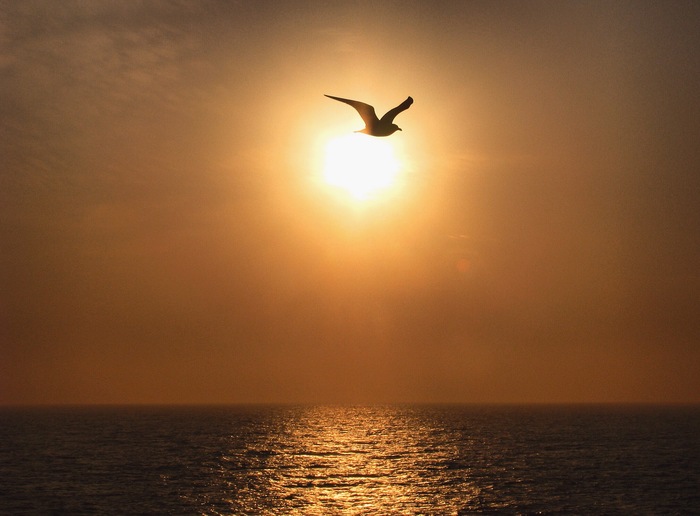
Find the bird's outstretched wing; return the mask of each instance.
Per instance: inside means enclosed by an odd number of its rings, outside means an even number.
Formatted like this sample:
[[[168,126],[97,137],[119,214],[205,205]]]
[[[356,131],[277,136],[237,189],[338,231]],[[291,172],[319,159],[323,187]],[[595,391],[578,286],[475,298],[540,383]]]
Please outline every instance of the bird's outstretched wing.
[[[394,119],[398,114],[407,109],[412,105],[413,101],[412,97],[408,96],[406,100],[396,107],[390,110],[381,118],[381,122],[386,123],[392,123]]]
[[[374,107],[368,104],[358,101],[327,95],[324,96],[347,104],[355,108],[361,116],[367,127],[371,127],[379,121],[376,115]]]

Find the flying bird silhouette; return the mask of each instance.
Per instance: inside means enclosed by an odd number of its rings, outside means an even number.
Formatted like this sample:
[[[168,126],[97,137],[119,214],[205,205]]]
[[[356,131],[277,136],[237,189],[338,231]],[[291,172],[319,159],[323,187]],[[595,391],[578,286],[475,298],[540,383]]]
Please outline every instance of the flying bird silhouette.
[[[413,102],[413,98],[409,96],[406,100],[396,107],[390,110],[380,119],[376,116],[374,107],[363,102],[327,95],[324,96],[348,104],[356,109],[365,123],[365,128],[354,132],[359,132],[378,137],[388,136],[401,129],[397,125],[393,123],[394,118],[403,111],[409,108]]]

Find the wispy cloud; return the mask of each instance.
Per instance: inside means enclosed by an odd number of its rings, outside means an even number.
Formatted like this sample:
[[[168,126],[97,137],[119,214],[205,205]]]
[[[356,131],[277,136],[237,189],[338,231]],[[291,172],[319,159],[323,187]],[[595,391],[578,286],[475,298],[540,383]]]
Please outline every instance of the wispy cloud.
[[[44,165],[29,167],[38,172],[62,163],[64,169],[75,168],[75,160],[84,159],[96,137],[108,130],[121,133],[164,112],[187,108],[194,93],[187,81],[196,74],[198,43],[182,23],[170,22],[167,14],[174,16],[172,5],[156,3],[119,5],[111,3],[39,3],[11,3],[3,8],[2,35],[4,51],[0,59],[4,69],[0,84],[4,99],[1,104],[3,141],[2,150],[7,163]],[[179,12],[178,16],[197,14]]]

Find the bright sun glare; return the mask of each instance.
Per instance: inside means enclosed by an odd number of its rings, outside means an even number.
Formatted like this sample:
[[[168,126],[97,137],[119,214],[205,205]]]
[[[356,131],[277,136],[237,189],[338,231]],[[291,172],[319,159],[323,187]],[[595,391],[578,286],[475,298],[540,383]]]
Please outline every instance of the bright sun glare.
[[[366,199],[392,186],[400,167],[399,162],[395,157],[393,145],[387,140],[354,133],[333,139],[326,144],[324,167],[323,172],[325,181],[329,184],[344,190],[354,198],[360,200]]]

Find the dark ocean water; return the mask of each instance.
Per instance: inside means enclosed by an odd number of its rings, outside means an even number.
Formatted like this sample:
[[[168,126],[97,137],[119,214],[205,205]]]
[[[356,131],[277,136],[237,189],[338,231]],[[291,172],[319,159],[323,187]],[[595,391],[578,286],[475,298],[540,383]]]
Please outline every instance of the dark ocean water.
[[[700,514],[700,407],[592,407],[385,406],[381,407],[237,406],[232,407],[46,408],[0,410],[0,513],[7,514],[457,514],[484,513],[525,514]]]

